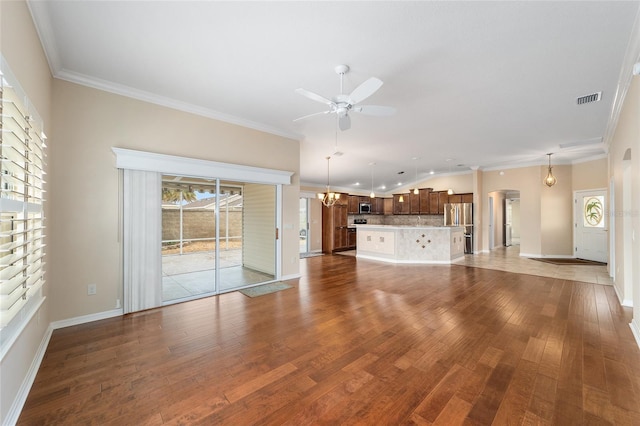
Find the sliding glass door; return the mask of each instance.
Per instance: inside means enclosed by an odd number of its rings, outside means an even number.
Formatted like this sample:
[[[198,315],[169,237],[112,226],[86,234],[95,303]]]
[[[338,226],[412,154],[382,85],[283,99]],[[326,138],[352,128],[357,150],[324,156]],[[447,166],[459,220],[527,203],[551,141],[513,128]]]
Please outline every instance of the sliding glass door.
[[[162,269],[163,303],[168,304],[215,294],[274,280],[276,260],[276,185],[236,182],[180,176],[163,175],[162,236]]]

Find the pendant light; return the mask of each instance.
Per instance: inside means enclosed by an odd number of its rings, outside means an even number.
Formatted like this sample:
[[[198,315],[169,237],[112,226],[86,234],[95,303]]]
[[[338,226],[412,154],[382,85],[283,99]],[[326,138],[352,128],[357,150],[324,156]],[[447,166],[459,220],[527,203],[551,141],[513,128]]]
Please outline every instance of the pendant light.
[[[548,166],[548,173],[545,179],[544,178],[544,182],[548,187],[552,187],[557,181],[556,177],[552,175],[552,167],[550,161],[550,160],[552,153],[548,153],[548,161],[549,159]]]
[[[371,164],[370,162],[371,168],[371,187],[370,198],[375,198],[374,187],[374,168],[375,164],[373,161]]]
[[[413,191],[414,196],[419,194],[418,183],[417,164],[418,157],[414,157],[413,159],[415,162],[415,183],[416,185]]]
[[[331,192],[330,187],[330,170],[329,168],[330,156],[326,157],[327,163],[327,179],[326,192],[317,194],[318,197],[327,208],[333,206],[340,197],[340,194],[338,193]]]

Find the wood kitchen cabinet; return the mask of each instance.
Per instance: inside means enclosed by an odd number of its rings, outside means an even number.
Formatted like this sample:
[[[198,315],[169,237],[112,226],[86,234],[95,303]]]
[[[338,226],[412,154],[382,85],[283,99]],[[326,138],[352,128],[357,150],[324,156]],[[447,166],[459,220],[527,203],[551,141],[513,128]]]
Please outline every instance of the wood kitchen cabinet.
[[[360,197],[355,195],[349,195],[347,198],[348,210],[348,214],[359,214],[359,207]]]
[[[473,203],[473,193],[464,193],[462,194],[461,195],[462,199],[461,202],[464,203]]]
[[[462,201],[462,195],[460,194],[452,194],[448,196],[448,203],[461,203]]]
[[[384,198],[383,200],[382,198],[383,205],[383,209],[382,214],[387,215],[392,215],[393,213],[393,206],[394,202],[393,198]]]
[[[419,190],[417,194],[413,192],[413,189],[409,194],[409,213],[412,214],[420,214],[420,205]]]
[[[408,193],[404,194],[393,194],[393,215],[400,214],[410,214],[410,197]]]
[[[421,214],[429,214],[430,211],[429,206],[429,195],[432,191],[434,189],[430,188],[419,189],[419,206],[420,204],[419,210]]]
[[[357,237],[357,232],[356,228],[347,228],[347,245],[348,249],[356,249]]]
[[[448,195],[448,203],[473,203],[473,193],[463,193],[459,194],[454,194]]]
[[[341,203],[337,202],[331,207],[322,206],[322,223],[323,233],[322,244],[323,252],[329,254],[335,251],[344,250],[348,249],[348,230],[347,226],[348,220],[348,202],[345,195],[345,201]]]
[[[371,214],[384,214],[384,209],[383,198],[379,197],[375,197],[373,198],[367,197],[367,202],[371,204]]]
[[[435,215],[440,214],[444,214],[444,206],[448,201],[448,191],[434,191],[429,193],[429,214],[433,214]]]

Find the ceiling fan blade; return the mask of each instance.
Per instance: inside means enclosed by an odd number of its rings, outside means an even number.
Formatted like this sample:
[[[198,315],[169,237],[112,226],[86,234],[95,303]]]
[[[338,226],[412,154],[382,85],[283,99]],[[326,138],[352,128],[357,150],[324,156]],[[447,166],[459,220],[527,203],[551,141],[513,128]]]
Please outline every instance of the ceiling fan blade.
[[[344,115],[340,117],[339,118],[339,122],[338,120],[339,127],[342,131],[350,129],[351,125],[351,121],[349,115]]]
[[[302,88],[299,88],[294,91],[299,94],[308,98],[312,100],[326,104],[331,106],[334,105],[334,102],[322,96]]]
[[[349,96],[353,104],[357,104],[370,96],[374,93],[383,85],[382,81],[374,77],[372,77],[367,80],[354,89]]]
[[[390,116],[396,114],[396,108],[387,106],[369,105],[364,105],[362,106],[357,106],[353,108],[354,111],[365,115],[378,116]]]
[[[326,111],[314,113],[297,118],[293,120],[294,122],[297,121],[312,117],[312,116],[328,114],[332,111],[328,110]]]

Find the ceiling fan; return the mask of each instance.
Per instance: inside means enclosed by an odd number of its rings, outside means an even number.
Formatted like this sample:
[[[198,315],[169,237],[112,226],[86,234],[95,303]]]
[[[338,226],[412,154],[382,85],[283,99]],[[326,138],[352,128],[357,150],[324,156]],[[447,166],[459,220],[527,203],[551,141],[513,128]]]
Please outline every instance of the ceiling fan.
[[[294,121],[305,119],[316,115],[333,113],[337,114],[339,130],[348,130],[351,126],[351,122],[349,114],[352,111],[371,116],[389,116],[395,114],[396,109],[388,106],[366,105],[356,105],[376,92],[384,83],[377,78],[372,77],[367,80],[354,89],[349,95],[343,93],[343,77],[349,70],[348,65],[339,65],[335,67],[335,71],[340,77],[340,94],[330,99],[324,97],[315,93],[302,88],[296,89],[296,93],[315,101],[320,102],[329,106],[329,110],[311,114],[295,119]]]

